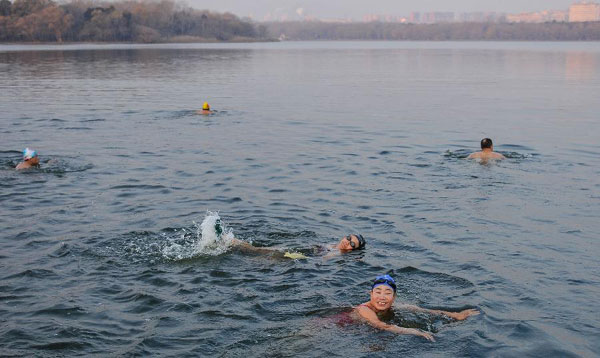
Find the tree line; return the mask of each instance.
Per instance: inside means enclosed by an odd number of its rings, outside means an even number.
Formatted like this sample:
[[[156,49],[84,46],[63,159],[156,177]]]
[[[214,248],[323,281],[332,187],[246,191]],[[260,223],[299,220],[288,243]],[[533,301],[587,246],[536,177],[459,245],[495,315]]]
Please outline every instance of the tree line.
[[[219,13],[189,8],[170,0],[150,1],[124,1],[103,3],[91,0],[71,0],[71,2],[58,4],[51,0],[0,0],[0,41],[9,42],[54,42],[73,41],[128,42],[195,41],[250,41],[267,39],[266,27],[241,19],[230,13]]]
[[[274,22],[265,24],[270,34],[274,36],[291,40],[401,40],[424,41],[486,41],[490,40],[503,41],[600,41],[600,22],[587,22],[577,23],[559,22],[537,23],[477,23],[473,22],[455,23],[419,24],[385,23],[381,22],[359,23],[290,22]]]

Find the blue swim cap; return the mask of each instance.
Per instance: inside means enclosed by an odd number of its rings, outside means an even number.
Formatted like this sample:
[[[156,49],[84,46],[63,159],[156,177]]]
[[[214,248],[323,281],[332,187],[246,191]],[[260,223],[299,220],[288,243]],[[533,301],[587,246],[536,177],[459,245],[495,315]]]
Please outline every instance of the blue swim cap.
[[[23,156],[24,160],[28,160],[37,156],[37,152],[28,148],[25,148],[23,151]]]
[[[387,275],[381,275],[376,277],[372,285],[372,290],[376,287],[380,285],[386,285],[393,289],[394,293],[396,292],[396,286],[395,281],[391,276],[386,274]]]

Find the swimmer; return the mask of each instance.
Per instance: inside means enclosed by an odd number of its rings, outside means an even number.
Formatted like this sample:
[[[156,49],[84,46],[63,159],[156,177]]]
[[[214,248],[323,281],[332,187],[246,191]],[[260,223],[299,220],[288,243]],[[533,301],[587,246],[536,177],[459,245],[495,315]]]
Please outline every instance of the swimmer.
[[[370,293],[370,301],[364,303],[358,306],[354,310],[355,314],[360,318],[376,328],[400,334],[409,334],[423,337],[430,341],[435,341],[433,335],[429,332],[418,329],[401,327],[396,325],[385,323],[380,319],[391,313],[392,306],[396,297],[396,285],[394,279],[388,275],[382,275],[375,278]],[[450,312],[439,310],[433,310],[422,308],[417,306],[404,304],[400,307],[408,310],[446,316],[456,320],[463,320],[470,316],[479,314],[480,312],[474,309],[469,309],[458,312]]]
[[[23,162],[21,162],[16,166],[16,170],[18,170],[27,169],[35,166],[35,167],[39,166],[39,158],[36,151],[32,150],[26,147],[23,151]]]
[[[342,254],[348,253],[355,250],[360,250],[364,249],[366,245],[366,241],[361,234],[350,234],[341,238],[341,240],[337,244],[333,244],[328,247],[329,252],[323,257],[328,258]]]
[[[366,244],[364,237],[360,234],[350,234],[343,237],[340,241],[335,247],[341,252],[351,252],[349,251],[364,249]]]
[[[317,254],[326,250],[329,252],[323,257],[326,259],[355,250],[359,250],[365,247],[366,242],[362,235],[356,235],[352,234],[344,237],[341,240],[338,244],[333,244],[327,248],[317,248],[311,251]],[[270,254],[276,256],[283,254],[283,257],[293,259],[305,259],[309,257],[301,253],[286,251],[283,253],[276,248],[256,247],[244,241],[234,238],[231,243],[235,246],[245,251],[256,253]]]
[[[327,247],[319,247],[313,250],[313,253],[318,255],[327,252],[324,256],[326,258],[341,254],[350,252],[354,250],[359,250],[364,249],[366,245],[366,241],[361,234],[350,234],[341,238],[341,240],[336,244],[332,244]],[[231,246],[246,252],[260,254],[265,254],[275,256],[280,256],[293,259],[305,259],[308,257],[301,253],[288,251],[282,252],[282,250],[276,248],[262,247],[257,247],[245,241],[235,238],[231,232],[231,237],[228,239],[231,245]],[[215,221],[215,232],[218,238],[220,237],[224,231],[220,218]]]
[[[204,102],[202,108],[203,109],[195,112],[198,114],[208,115],[212,113],[210,107],[210,105],[206,102]]]
[[[505,159],[505,156],[499,153],[493,151],[493,144],[491,138],[485,138],[481,140],[481,151],[472,153],[466,159],[478,159],[482,161],[493,160],[498,160]]]

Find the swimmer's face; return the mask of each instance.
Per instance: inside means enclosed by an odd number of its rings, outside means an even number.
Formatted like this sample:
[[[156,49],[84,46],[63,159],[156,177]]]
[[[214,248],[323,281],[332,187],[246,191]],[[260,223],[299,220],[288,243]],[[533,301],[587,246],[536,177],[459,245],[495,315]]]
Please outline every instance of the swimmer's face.
[[[390,287],[386,285],[379,285],[371,290],[371,297],[370,302],[373,307],[378,311],[385,311],[391,308],[396,296],[394,290]]]
[[[39,165],[39,159],[36,155],[36,157],[31,158],[27,160],[24,161],[31,165]]]
[[[339,250],[350,251],[355,249],[359,249],[360,243],[358,239],[355,235],[349,235],[342,238],[338,245]]]

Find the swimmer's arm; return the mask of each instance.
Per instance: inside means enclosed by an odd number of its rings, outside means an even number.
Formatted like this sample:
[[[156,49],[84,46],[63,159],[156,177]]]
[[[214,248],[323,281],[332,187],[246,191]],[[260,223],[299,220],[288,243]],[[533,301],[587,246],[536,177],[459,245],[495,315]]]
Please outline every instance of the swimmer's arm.
[[[480,314],[479,310],[473,309],[469,309],[458,312],[452,312],[440,310],[435,310],[423,308],[415,305],[404,304],[399,306],[400,308],[409,310],[415,312],[424,312],[439,315],[443,315],[451,318],[457,320],[464,320],[471,316]]]
[[[257,253],[264,252],[270,252],[273,250],[271,249],[259,247],[256,247],[245,241],[234,238],[232,240],[233,245],[237,247],[246,251],[257,252]]]
[[[237,247],[241,250],[248,252],[259,254],[279,254],[284,255],[279,250],[271,248],[263,247],[256,247],[245,241],[234,238],[232,240],[232,244]]]
[[[252,247],[252,245],[242,240],[236,238],[232,238],[231,241],[234,246],[246,248],[247,247]]]
[[[395,325],[388,324],[381,321],[373,311],[367,307],[361,306],[357,308],[358,315],[365,320],[372,326],[376,328],[388,331],[399,334],[409,334],[423,337],[430,341],[435,341],[433,335],[427,332],[421,330],[410,328],[406,328]]]

